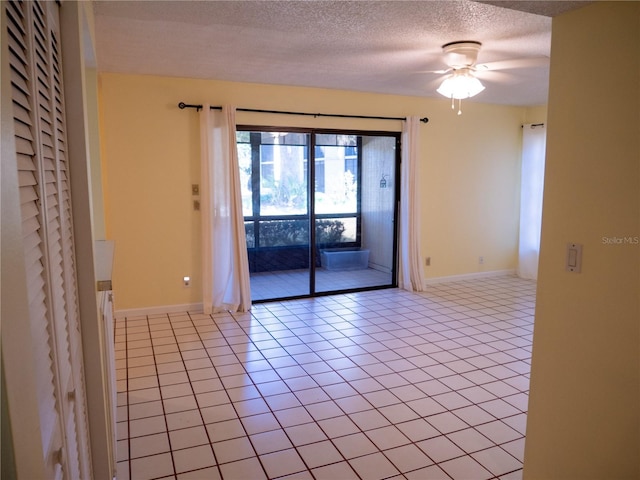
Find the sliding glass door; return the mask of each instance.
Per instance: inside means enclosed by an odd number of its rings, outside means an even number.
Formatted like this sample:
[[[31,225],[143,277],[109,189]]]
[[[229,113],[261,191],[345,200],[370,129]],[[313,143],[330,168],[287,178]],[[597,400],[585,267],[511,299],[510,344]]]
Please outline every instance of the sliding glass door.
[[[399,163],[399,135],[392,133],[361,134],[348,132],[294,131],[277,131],[239,128],[237,136],[252,293],[252,300],[261,301],[392,286],[396,285],[396,253],[397,175]]]

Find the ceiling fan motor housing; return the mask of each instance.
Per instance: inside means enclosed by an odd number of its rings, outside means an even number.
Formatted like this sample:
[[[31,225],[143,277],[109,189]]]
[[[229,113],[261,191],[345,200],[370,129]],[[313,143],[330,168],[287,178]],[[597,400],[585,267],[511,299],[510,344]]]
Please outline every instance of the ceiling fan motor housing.
[[[446,64],[453,69],[457,69],[474,66],[476,64],[478,53],[482,44],[476,41],[454,41],[441,46],[445,55]]]

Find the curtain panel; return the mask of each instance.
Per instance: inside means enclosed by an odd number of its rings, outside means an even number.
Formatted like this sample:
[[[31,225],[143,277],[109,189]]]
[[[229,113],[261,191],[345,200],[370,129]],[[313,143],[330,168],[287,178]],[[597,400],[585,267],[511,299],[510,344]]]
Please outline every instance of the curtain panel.
[[[418,116],[407,117],[403,125],[402,140],[401,179],[400,220],[399,245],[399,287],[409,291],[423,291],[424,278],[420,254],[420,215],[418,191],[417,187],[419,168],[419,131],[420,121]]]
[[[235,107],[225,105],[221,111],[210,109],[210,105],[205,104],[200,112],[201,142],[201,188],[203,305],[205,314],[223,311],[249,311],[251,306],[249,272],[242,206],[238,160],[236,141]]]
[[[537,279],[542,214],[546,140],[546,130],[544,125],[536,125],[528,124],[523,126],[521,189],[520,227],[519,232],[519,253],[517,273],[521,278],[530,279]]]

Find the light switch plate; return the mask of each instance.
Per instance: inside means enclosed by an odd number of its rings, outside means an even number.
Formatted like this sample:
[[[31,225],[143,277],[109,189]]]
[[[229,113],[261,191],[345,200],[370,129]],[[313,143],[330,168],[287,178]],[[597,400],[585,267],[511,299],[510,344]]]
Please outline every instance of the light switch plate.
[[[576,273],[581,273],[582,255],[582,251],[583,245],[575,243],[568,243],[566,250],[565,271]]]

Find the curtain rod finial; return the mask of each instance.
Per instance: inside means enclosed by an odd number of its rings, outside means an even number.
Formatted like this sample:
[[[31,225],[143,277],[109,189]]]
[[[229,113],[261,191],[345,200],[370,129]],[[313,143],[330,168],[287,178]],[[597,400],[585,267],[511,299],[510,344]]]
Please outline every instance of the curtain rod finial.
[[[429,120],[427,117],[424,117],[420,119],[421,122],[426,124],[427,122],[428,124]]]
[[[187,105],[183,102],[180,102],[178,105],[178,106],[180,109],[184,109],[186,106]]]

